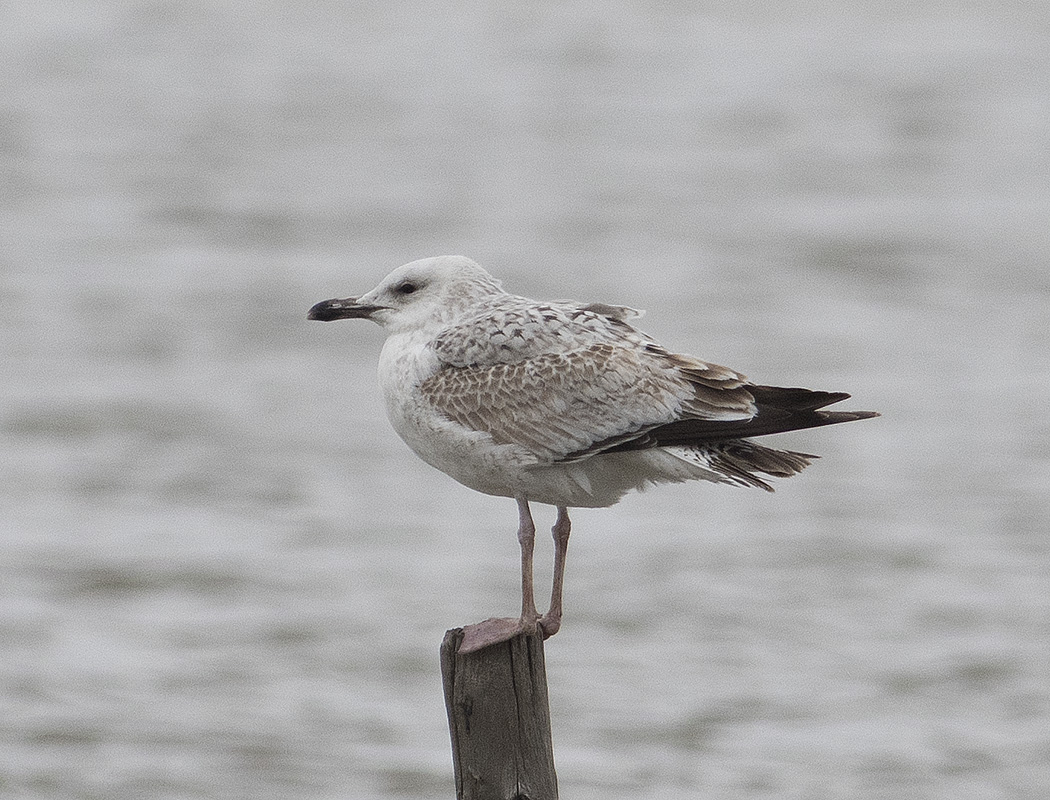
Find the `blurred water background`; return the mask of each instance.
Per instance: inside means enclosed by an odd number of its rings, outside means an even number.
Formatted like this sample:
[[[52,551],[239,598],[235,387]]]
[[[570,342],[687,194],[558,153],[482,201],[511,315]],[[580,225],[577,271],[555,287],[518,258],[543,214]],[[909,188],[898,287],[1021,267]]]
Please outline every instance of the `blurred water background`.
[[[374,325],[306,323],[305,310],[317,300],[363,292],[399,263],[445,252],[470,254],[522,295],[629,304],[649,310],[642,327],[673,348],[741,369],[757,381],[853,392],[849,407],[881,410],[882,419],[779,437],[781,444],[825,456],[774,494],[708,485],[671,486],[629,498],[613,509],[576,512],[567,583],[567,621],[546,652],[563,798],[796,798],[800,800],[1014,800],[1050,797],[1050,11],[1043,2],[961,3],[494,2],[13,1],[0,7],[0,795],[27,798],[451,798],[454,789],[436,654],[444,629],[516,610],[517,556],[513,502],[475,494],[419,462],[387,427],[373,374],[382,336]],[[549,579],[550,544],[538,547],[539,587]]]

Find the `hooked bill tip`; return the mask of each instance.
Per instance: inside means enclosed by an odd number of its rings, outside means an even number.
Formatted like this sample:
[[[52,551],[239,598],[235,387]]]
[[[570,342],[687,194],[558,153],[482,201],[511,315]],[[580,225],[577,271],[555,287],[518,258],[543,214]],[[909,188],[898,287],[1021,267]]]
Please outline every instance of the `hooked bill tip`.
[[[349,318],[368,318],[375,309],[375,306],[358,304],[355,298],[346,298],[342,299],[331,299],[320,302],[311,307],[307,315],[308,320],[325,321],[331,321]]]

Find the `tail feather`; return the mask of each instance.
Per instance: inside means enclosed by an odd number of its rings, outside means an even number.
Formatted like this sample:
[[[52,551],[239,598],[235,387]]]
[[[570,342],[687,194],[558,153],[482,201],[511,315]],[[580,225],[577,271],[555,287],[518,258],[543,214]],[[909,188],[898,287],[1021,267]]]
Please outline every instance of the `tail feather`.
[[[622,434],[594,443],[586,448],[566,455],[559,461],[566,463],[580,461],[600,453],[609,454],[665,447],[677,457],[712,470],[730,482],[773,490],[766,482],[756,476],[756,472],[778,477],[788,477],[797,473],[817,456],[789,451],[781,451],[759,445],[749,439],[755,437],[878,417],[879,413],[868,411],[826,411],[825,407],[849,398],[848,393],[756,385],[746,385],[753,398],[757,410],[753,417],[740,420],[717,420],[692,417],[631,433]]]
[[[698,465],[714,473],[719,481],[744,486],[756,487],[772,493],[773,487],[758,474],[781,478],[789,477],[800,472],[817,456],[800,452],[775,450],[748,440],[737,440],[728,442],[695,446],[673,446],[667,450],[679,458]]]

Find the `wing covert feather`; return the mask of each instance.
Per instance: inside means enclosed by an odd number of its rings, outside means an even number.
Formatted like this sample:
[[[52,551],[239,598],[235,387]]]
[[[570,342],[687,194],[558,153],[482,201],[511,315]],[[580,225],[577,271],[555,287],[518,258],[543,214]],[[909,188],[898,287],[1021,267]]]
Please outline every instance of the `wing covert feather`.
[[[488,433],[498,443],[520,445],[535,454],[538,464],[580,458],[640,436],[651,429],[678,419],[683,415],[728,419],[748,418],[753,412],[751,398],[736,373],[689,358],[689,375],[682,364],[645,346],[618,346],[604,341],[566,352],[548,352],[511,363],[471,366],[447,366],[422,382],[420,388],[426,398],[447,418],[466,427]]]

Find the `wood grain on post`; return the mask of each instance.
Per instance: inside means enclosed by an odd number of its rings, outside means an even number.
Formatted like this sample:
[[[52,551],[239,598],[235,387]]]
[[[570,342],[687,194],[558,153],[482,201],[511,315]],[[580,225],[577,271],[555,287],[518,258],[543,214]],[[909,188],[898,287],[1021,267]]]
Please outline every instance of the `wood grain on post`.
[[[447,631],[440,649],[442,676],[452,744],[457,800],[557,800],[557,782],[554,765],[542,635],[522,636],[467,654],[456,653],[464,633],[458,628]]]

